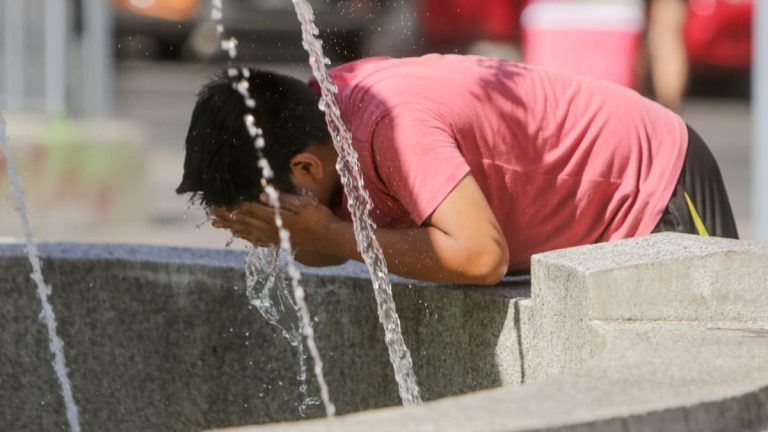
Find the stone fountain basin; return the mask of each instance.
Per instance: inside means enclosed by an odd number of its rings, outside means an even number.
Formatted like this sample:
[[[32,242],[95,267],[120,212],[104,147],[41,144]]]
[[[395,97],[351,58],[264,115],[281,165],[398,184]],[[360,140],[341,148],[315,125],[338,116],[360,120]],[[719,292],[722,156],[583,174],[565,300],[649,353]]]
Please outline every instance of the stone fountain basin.
[[[296,405],[300,402],[297,351],[254,309],[249,308],[244,289],[244,252],[232,250],[206,250],[127,245],[42,244],[45,280],[53,287],[52,301],[85,431],[191,431],[217,427],[301,419]],[[506,381],[520,381],[519,365],[512,362],[501,371],[497,365],[497,351],[515,347],[496,348],[506,325],[512,322],[507,301],[450,288],[420,285],[396,278],[395,295],[406,339],[414,352],[415,366],[426,400],[499,386]],[[399,404],[396,382],[389,363],[367,270],[359,264],[329,269],[304,269],[304,283],[310,308],[316,321],[317,342],[325,362],[325,375],[340,414]],[[43,431],[66,430],[66,418],[52,368],[45,327],[39,322],[40,302],[29,276],[30,268],[22,245],[0,245],[0,424],[0,431]],[[511,289],[510,295],[528,296],[528,287]],[[318,395],[309,359],[310,392]],[[324,415],[323,408],[315,405],[308,416]]]
[[[768,245],[665,233],[644,238],[552,252],[533,257],[532,289],[511,282],[493,289],[438,286],[396,279],[393,291],[424,399],[434,401],[417,408],[370,409],[397,405],[398,397],[366,271],[356,264],[327,269],[305,269],[304,279],[332,397],[341,414],[357,412],[334,420],[300,420],[296,351],[245,301],[242,251],[202,250],[124,245],[49,244],[43,247],[45,277],[53,287],[53,299],[84,431],[188,431],[244,425],[239,431],[614,431],[676,430],[705,431],[757,430],[768,425]],[[45,331],[38,319],[40,306],[28,274],[30,270],[21,245],[2,245],[0,257],[0,431],[66,430],[66,421],[50,361]],[[314,406],[308,416],[322,416],[322,407]],[[312,378],[310,390],[318,394]]]

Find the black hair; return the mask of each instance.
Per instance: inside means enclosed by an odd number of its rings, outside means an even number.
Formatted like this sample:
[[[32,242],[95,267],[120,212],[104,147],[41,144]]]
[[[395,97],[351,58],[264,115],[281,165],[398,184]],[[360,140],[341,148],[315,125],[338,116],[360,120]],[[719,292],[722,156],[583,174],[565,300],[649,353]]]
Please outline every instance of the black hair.
[[[323,113],[318,107],[319,97],[306,83],[298,79],[272,72],[248,69],[249,91],[256,103],[253,109],[247,108],[243,97],[232,85],[243,76],[229,78],[226,71],[205,85],[198,94],[187,134],[183,179],[176,190],[177,194],[192,193],[190,200],[206,207],[234,207],[245,201],[256,201],[263,190],[261,169],[258,165],[257,151],[244,123],[244,114],[251,113],[255,118],[255,124],[262,129],[266,145],[263,151],[274,172],[273,184],[279,191],[290,192],[294,189],[290,179],[290,160],[311,144],[326,142],[330,138]]]

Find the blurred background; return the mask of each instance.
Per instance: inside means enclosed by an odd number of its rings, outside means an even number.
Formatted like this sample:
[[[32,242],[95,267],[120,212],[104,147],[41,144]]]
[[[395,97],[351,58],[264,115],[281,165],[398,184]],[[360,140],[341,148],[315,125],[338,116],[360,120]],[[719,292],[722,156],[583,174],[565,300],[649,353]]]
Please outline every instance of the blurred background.
[[[212,0],[0,0],[0,109],[8,123],[9,142],[23,178],[35,237],[46,241],[108,241],[222,247],[230,236],[206,226],[203,213],[174,192],[182,173],[184,139],[198,88],[227,64],[210,15]],[[408,56],[432,52],[481,54],[546,65],[627,85],[677,111],[707,140],[721,165],[742,237],[754,237],[750,189],[752,126],[750,106],[754,0],[312,0],[326,51],[334,64],[371,55]],[[225,34],[238,38],[238,60],[306,79],[310,74],[291,0],[223,0]],[[0,169],[0,241],[23,236],[8,183]]]

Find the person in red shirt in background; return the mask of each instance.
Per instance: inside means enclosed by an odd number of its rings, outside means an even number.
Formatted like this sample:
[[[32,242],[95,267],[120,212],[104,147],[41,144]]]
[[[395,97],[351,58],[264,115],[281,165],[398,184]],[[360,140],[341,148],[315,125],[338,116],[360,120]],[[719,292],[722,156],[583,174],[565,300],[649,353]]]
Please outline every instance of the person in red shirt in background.
[[[610,81],[651,94],[657,101],[676,111],[680,110],[688,79],[688,65],[684,34],[686,11],[686,0],[532,0],[522,15],[524,61]]]
[[[521,25],[523,29],[523,60],[528,63],[540,65],[617,83],[629,87],[635,87],[636,64],[639,57],[645,21],[643,0],[532,0],[521,15]]]
[[[669,231],[738,237],[736,227],[717,163],[700,137],[675,113],[627,88],[615,84],[494,58],[435,54],[412,58],[367,58],[331,69],[341,114],[350,131],[366,186],[374,206],[370,216],[378,228],[375,233],[393,273],[427,281],[491,285],[508,273],[527,270],[532,254],[555,249]],[[337,155],[318,104],[318,85],[270,72],[253,70],[235,79],[247,79],[257,106],[248,110],[226,74],[207,84],[199,94],[187,136],[183,178],[176,192],[189,194],[214,214],[213,225],[261,247],[278,243],[273,210],[266,203],[254,144],[243,123],[245,113],[253,114],[266,139],[265,153],[275,174],[274,184],[282,193],[282,216],[300,262],[310,265],[332,265],[360,257],[336,166]]]
[[[406,50],[376,49],[369,51],[378,55],[408,56],[426,52],[477,54],[523,61],[616,82],[635,89],[675,111],[680,111],[687,88],[691,68],[698,77],[718,78],[725,86],[746,81],[751,61],[751,32],[753,0],[553,0],[413,0],[413,5],[407,1],[408,13],[396,12],[390,22],[403,24],[405,15],[410,26],[397,37],[390,35],[390,40],[403,39],[403,34],[423,34],[423,51],[417,50],[418,42],[410,39]],[[412,15],[417,15],[420,30],[414,32]]]

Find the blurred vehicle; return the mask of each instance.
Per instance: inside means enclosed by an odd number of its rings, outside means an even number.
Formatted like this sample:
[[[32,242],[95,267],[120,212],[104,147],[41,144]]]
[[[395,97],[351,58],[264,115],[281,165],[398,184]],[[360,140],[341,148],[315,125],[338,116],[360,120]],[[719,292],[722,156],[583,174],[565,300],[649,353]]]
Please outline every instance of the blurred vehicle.
[[[140,17],[144,17],[148,18],[147,22],[151,19],[170,21],[184,21],[188,20],[196,15],[200,4],[200,0],[115,0],[117,10],[125,15],[131,14]]]
[[[489,40],[510,42],[520,40],[519,18],[522,10],[528,0],[417,0],[421,21],[421,27],[428,49],[446,52],[457,50],[464,51],[473,43],[479,40]]]
[[[200,0],[113,0],[115,15],[115,26],[118,55],[131,57],[145,54],[155,56],[163,54],[172,56],[181,52],[182,47],[192,33],[199,25],[204,17]]]
[[[688,10],[685,34],[687,50],[691,67],[695,70],[732,70],[739,71],[748,69],[751,65],[752,55],[752,24],[753,0],[688,0]]]
[[[119,49],[127,45],[126,50],[138,48],[138,54],[150,55],[148,45],[166,54],[206,58],[217,53],[219,44],[214,22],[210,19],[211,0],[114,0],[116,13],[116,27]],[[291,0],[224,0],[222,21],[227,35],[235,36],[239,40],[238,51],[242,60],[259,59],[292,60],[305,55],[301,46],[300,29]],[[366,33],[376,29],[375,20],[387,2],[380,0],[310,0],[329,55],[334,57],[351,58],[358,56]]]

